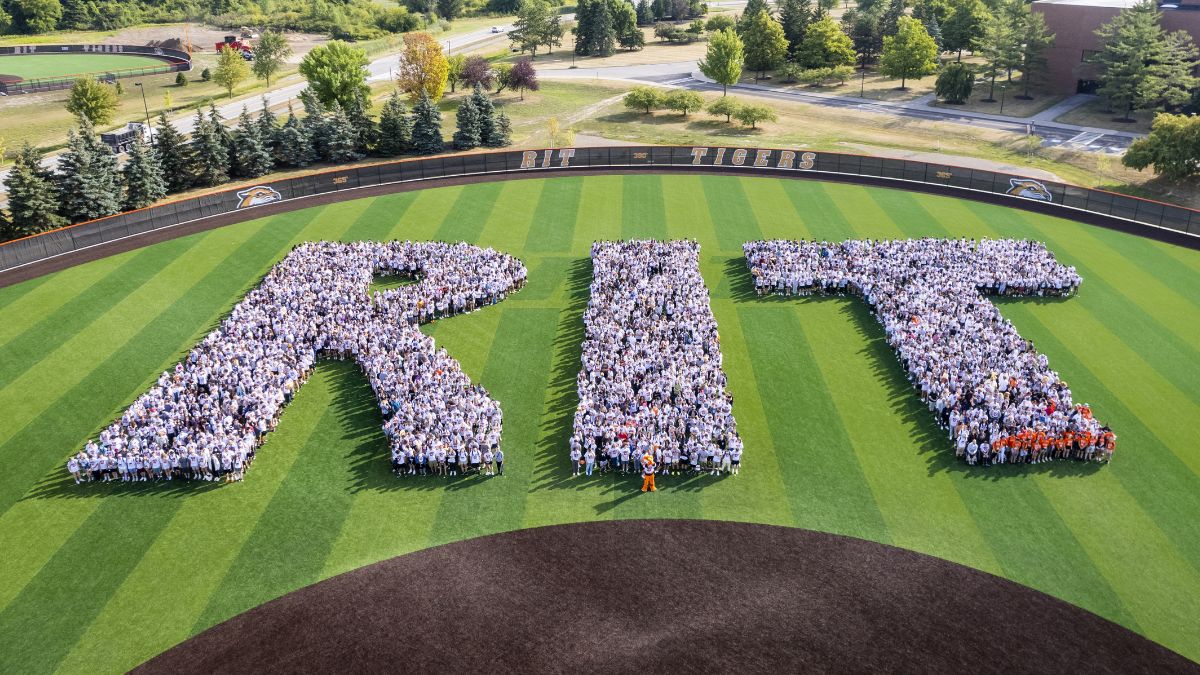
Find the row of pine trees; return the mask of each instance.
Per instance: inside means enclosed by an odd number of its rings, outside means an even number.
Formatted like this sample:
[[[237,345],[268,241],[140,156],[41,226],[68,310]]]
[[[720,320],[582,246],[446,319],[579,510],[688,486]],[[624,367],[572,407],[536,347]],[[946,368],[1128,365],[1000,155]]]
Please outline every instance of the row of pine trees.
[[[122,168],[111,149],[100,140],[91,124],[82,118],[79,128],[68,132],[67,150],[61,155],[56,172],[45,169],[40,153],[28,145],[21,149],[5,182],[8,195],[8,215],[0,213],[0,240],[10,240],[62,226],[150,206],[167,195],[198,187],[218,186],[232,179],[255,179],[278,169],[301,168],[320,161],[339,165],[369,157],[394,157],[408,153],[431,154],[443,151],[442,115],[435,102],[423,95],[410,109],[398,92],[391,94],[376,121],[368,112],[369,102],[361,98],[349,105],[326,107],[307,89],[300,95],[306,114],[300,118],[290,106],[282,124],[265,103],[256,117],[244,107],[236,125],[227,125],[214,106],[197,110],[193,134],[186,138],[161,114],[151,143],[135,142]],[[503,147],[511,144],[511,123],[507,115],[496,110],[490,98],[478,88],[459,103],[453,148],[467,150],[479,147]]]

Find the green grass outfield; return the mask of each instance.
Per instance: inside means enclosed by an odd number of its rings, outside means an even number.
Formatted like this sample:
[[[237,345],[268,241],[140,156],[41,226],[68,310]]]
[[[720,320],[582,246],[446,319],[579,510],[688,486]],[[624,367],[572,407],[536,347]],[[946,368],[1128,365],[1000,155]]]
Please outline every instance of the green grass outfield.
[[[147,56],[105,53],[73,53],[69,54],[36,54],[0,57],[0,74],[17,76],[27,80],[50,78],[87,74],[100,74],[115,71],[142,68],[167,69],[170,65],[161,59]]]
[[[795,180],[639,175],[508,181],[406,193],[296,211],[182,238],[77,267],[0,292],[0,672],[115,672],[130,668],[208,626],[304,585],[378,560],[447,542],[518,528],[586,520],[650,517],[730,519],[805,527],[895,544],[999,574],[1089,609],[1200,660],[1200,529],[1200,253],[1028,212],[899,191]],[[461,238],[519,255],[531,272],[528,286],[498,306],[426,327],[504,407],[508,477],[457,481],[392,479],[370,389],[354,368],[324,364],[288,410],[245,483],[232,486],[75,487],[62,470],[67,455],[116,415],[226,314],[234,302],[298,241]],[[1034,237],[1085,277],[1078,298],[1005,302],[1003,310],[1120,437],[1116,462],[1104,468],[1067,463],[1011,470],[968,468],[949,460],[950,449],[912,394],[876,322],[861,303],[850,299],[758,299],[751,296],[740,244],[760,237],[902,237],[917,236]],[[747,454],[741,477],[663,481],[658,494],[637,493],[634,479],[570,479],[566,454],[593,240],[620,237],[697,237]],[[972,638],[1002,627],[963,627]]]

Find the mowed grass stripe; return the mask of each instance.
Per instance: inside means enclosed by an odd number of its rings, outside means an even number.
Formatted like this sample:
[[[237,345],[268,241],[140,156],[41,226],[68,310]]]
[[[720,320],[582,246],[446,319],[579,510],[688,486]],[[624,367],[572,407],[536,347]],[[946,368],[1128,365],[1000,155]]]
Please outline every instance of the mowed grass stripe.
[[[462,241],[473,242],[477,240],[492,212],[494,205],[504,186],[505,182],[490,182],[481,184],[475,189],[465,191],[456,187],[457,193],[454,205],[443,221],[436,234],[436,239],[440,241],[455,242]]]
[[[129,252],[76,266],[11,287],[0,289],[0,294],[18,293],[0,313],[0,344],[5,343],[28,328],[31,317],[39,317],[54,311],[77,295],[79,289],[88,287],[138,253]],[[52,283],[44,282],[53,279]]]
[[[1052,327],[1027,307],[1013,304],[1004,308],[1011,320],[1054,355],[1053,362],[1068,382],[1075,382],[1075,391],[1092,391],[1087,400],[1092,404],[1098,418],[1112,427],[1119,439],[1113,463],[1105,469],[1120,480],[1125,489],[1158,524],[1196,567],[1200,570],[1200,520],[1175,517],[1180,513],[1200,513],[1200,480],[1179,455],[1191,456],[1187,448],[1193,438],[1192,434],[1168,439],[1163,438],[1113,392],[1105,388],[1093,369],[1083,363],[1069,348],[1082,338],[1057,335]],[[1181,450],[1174,450],[1175,443],[1185,447]]]
[[[580,177],[565,177],[540,181],[543,186],[538,198],[533,217],[529,222],[524,250],[533,253],[549,252],[566,253],[572,249],[572,243],[583,193],[584,179]]]
[[[11,304],[23,298],[28,294],[34,291],[51,279],[55,275],[44,275],[2,288],[0,288],[0,316],[2,316],[5,309]]]
[[[503,407],[504,433],[501,446],[505,454],[505,475],[486,479],[472,478],[452,483],[435,516],[429,538],[429,546],[461,539],[465,535],[473,536],[519,528],[523,518],[537,450],[536,443],[550,371],[552,349],[558,322],[558,311],[550,308],[503,308],[482,372],[478,380]]]
[[[471,242],[480,246],[493,248],[511,255],[521,250],[528,237],[528,227],[533,219],[545,185],[544,181],[515,180],[500,182],[503,188],[479,237]]]
[[[5,551],[4,564],[0,565],[0,612],[11,602],[72,534],[105,501],[99,497],[87,498],[81,487],[79,499],[61,499],[54,502],[52,508],[47,508],[46,500],[29,500],[18,502],[0,516],[0,551]]]
[[[703,213],[693,227],[693,231],[707,226],[712,228],[718,246],[716,250],[706,251],[709,256],[720,254],[735,256],[741,252],[743,243],[749,240],[757,240],[762,238],[758,215],[753,209],[746,193],[746,185],[740,178],[731,181],[718,179],[713,176],[693,177],[688,190],[671,204],[672,212],[684,203]],[[691,186],[698,182],[698,189]],[[667,185],[679,183],[674,180]]]
[[[577,255],[590,256],[591,246],[595,241],[620,239],[626,236],[623,231],[624,202],[632,196],[624,194],[624,177],[608,175],[587,178],[582,192],[578,216],[580,223],[576,226],[573,237],[571,251]]]
[[[942,224],[940,220],[932,215],[913,193],[894,189],[869,190],[869,197],[881,208],[907,237],[931,237],[955,238],[964,235],[956,229],[952,231]]]
[[[51,672],[99,613],[112,593],[138,563],[157,535],[184,502],[168,494],[144,493],[135,499],[117,498],[105,500],[59,549],[0,615],[0,635],[13,637],[0,652],[0,673],[34,673]],[[146,589],[157,600],[165,600],[168,590]]]
[[[324,362],[297,395],[296,406],[303,404],[309,413],[321,417],[302,446],[294,462],[220,584],[212,591],[208,604],[191,630],[194,634],[217,623],[320,578],[320,572],[352,505],[353,497],[349,489],[353,479],[347,450],[354,455],[365,453],[377,454],[386,464],[386,452],[377,446],[378,435],[368,430],[383,423],[372,391],[356,365],[351,362]]]
[[[622,193],[621,236],[625,239],[667,239],[662,177],[657,175],[626,175],[621,177]]]
[[[5,358],[0,363],[0,384],[14,381],[40,360],[40,355],[56,349],[158,274],[164,267],[189,251],[205,237],[193,236],[168,241],[164,245],[145,248],[54,311],[46,313],[43,318],[0,346]]]
[[[362,200],[368,205],[356,219],[351,222],[339,239],[346,242],[369,241],[382,241],[380,235],[394,226],[398,217],[402,216],[417,195],[411,192],[397,195],[388,195]]]
[[[781,187],[791,203],[793,211],[802,225],[802,230],[797,230],[796,226],[785,222],[779,231],[773,229],[763,230],[767,238],[786,238],[791,239],[808,238],[827,241],[840,241],[852,238],[855,232],[836,200],[842,196],[833,194],[829,190],[830,184],[815,181],[799,180],[781,181]]]
[[[244,545],[274,493],[291,470],[300,448],[323,417],[299,401],[285,411],[278,429],[268,436],[243,484],[218,489],[182,488],[189,493],[178,511],[60,665],[62,672],[118,672],[149,658],[190,636],[197,619],[224,578],[239,548]],[[156,606],[156,612],[145,612],[148,590],[161,589],[165,575],[174,584],[169,601]],[[135,642],[128,639],[130,634],[140,636]],[[317,393],[306,402],[322,398]]]
[[[938,459],[927,452],[950,452],[948,446],[926,442],[941,435],[926,407],[919,402],[903,373],[875,318],[861,300],[842,299],[815,303],[806,315],[814,316],[804,324],[817,368],[821,371],[830,397],[891,535],[893,543],[963,563],[990,572],[1000,571],[995,555],[947,476],[929,471],[927,464]],[[953,531],[952,539],[944,535]]]
[[[840,533],[886,543],[893,541],[841,416],[834,407],[826,381],[816,365],[808,333],[810,306],[800,313],[788,303],[767,301],[763,306],[739,306],[737,314],[762,404],[767,416],[767,425],[778,467],[756,461],[753,448],[747,448],[745,471],[778,471],[788,490],[788,499],[795,524],[802,527]]]

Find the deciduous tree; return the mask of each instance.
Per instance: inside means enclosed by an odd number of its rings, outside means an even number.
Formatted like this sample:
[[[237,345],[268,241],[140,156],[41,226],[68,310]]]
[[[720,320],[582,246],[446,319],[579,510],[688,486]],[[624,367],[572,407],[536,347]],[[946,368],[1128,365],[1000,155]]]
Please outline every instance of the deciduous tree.
[[[715,116],[725,116],[727,124],[730,122],[733,115],[735,115],[742,106],[742,102],[734,97],[724,96],[717,99],[710,104],[707,109],[708,113]]]
[[[745,61],[743,40],[731,29],[727,28],[713,33],[710,38],[705,57],[698,62],[699,69],[704,75],[723,85],[723,91],[726,95],[728,86],[736,84],[740,78]]]
[[[270,87],[271,79],[282,67],[286,61],[292,54],[292,50],[285,37],[282,33],[274,31],[263,32],[253,50],[254,60],[251,69],[257,78],[265,80],[267,86]]]
[[[750,126],[752,128],[757,128],[757,124],[761,122],[775,121],[778,119],[776,113],[769,108],[759,105],[743,105],[738,108],[737,111],[733,113],[733,117],[743,124]]]
[[[78,118],[85,119],[93,125],[106,125],[112,121],[118,104],[118,99],[114,88],[110,85],[99,82],[89,75],[75,80],[66,105],[66,110]]]
[[[935,94],[950,104],[963,104],[970,96],[974,83],[974,73],[968,65],[960,62],[951,62],[942,67],[935,82]]]
[[[651,113],[655,109],[662,106],[663,102],[663,98],[658,89],[648,86],[638,86],[627,93],[624,98],[624,105],[629,108],[642,111],[647,114]]]
[[[827,15],[810,26],[796,55],[796,60],[804,66],[810,68],[845,65],[854,65],[857,56],[852,39]]]
[[[427,96],[434,102],[440,100],[444,92],[448,77],[449,68],[446,57],[440,44],[429,33],[417,32],[404,35],[405,48],[401,56],[396,74],[396,82],[400,90],[408,93],[411,101],[417,101],[423,95]]]
[[[537,91],[540,87],[536,72],[530,59],[522,58],[515,62],[510,70],[509,68],[504,76],[506,81],[505,86],[518,91],[522,100],[524,99],[523,94],[524,90]]]
[[[477,86],[485,90],[489,90],[495,82],[495,73],[491,65],[486,58],[477,55],[468,57],[464,65],[462,77],[463,84],[473,88]]]
[[[784,60],[787,54],[788,44],[781,25],[766,12],[758,12],[750,18],[742,32],[742,40],[744,44],[745,62],[746,67],[756,72],[756,79],[760,79],[766,71],[771,70]]]
[[[344,105],[358,96],[367,96],[370,92],[369,87],[366,83],[368,61],[365,50],[353,46],[339,40],[332,40],[324,45],[318,46],[305,55],[299,66],[299,72],[307,80],[308,88],[324,106],[329,107],[335,102]],[[406,45],[410,35],[415,34],[405,34]],[[439,45],[437,53],[442,54]]]
[[[938,51],[937,46],[919,21],[907,16],[900,18],[896,35],[885,37],[883,51],[880,61],[880,72],[886,76],[902,80],[899,90],[906,89],[906,82],[908,78],[925,76],[936,72]]]
[[[228,97],[232,98],[233,91],[236,86],[251,76],[251,71],[240,50],[236,50],[230,47],[223,47],[220,51],[215,69],[213,73],[213,81],[227,90]]]
[[[1155,115],[1150,134],[1133,142],[1122,157],[1122,163],[1126,166],[1139,170],[1152,166],[1155,174],[1171,180],[1180,180],[1197,174],[1200,170],[1200,117],[1193,115],[1181,115],[1161,113]]]
[[[691,112],[697,111],[702,109],[704,102],[703,98],[697,93],[686,89],[672,89],[663,97],[663,103],[666,108],[679,112],[685,117]]]
[[[986,21],[990,15],[986,6],[981,0],[950,0],[949,14],[940,27],[943,38],[943,49],[957,53],[957,60],[961,61],[962,53],[968,50],[973,50],[983,35]]]

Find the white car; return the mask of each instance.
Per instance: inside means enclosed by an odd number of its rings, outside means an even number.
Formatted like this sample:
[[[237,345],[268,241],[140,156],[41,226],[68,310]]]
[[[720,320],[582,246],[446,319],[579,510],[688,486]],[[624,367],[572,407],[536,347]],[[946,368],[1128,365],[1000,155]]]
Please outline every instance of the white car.
[[[504,32],[502,28],[498,26],[495,26],[491,27],[491,33],[496,34],[502,33]]]

